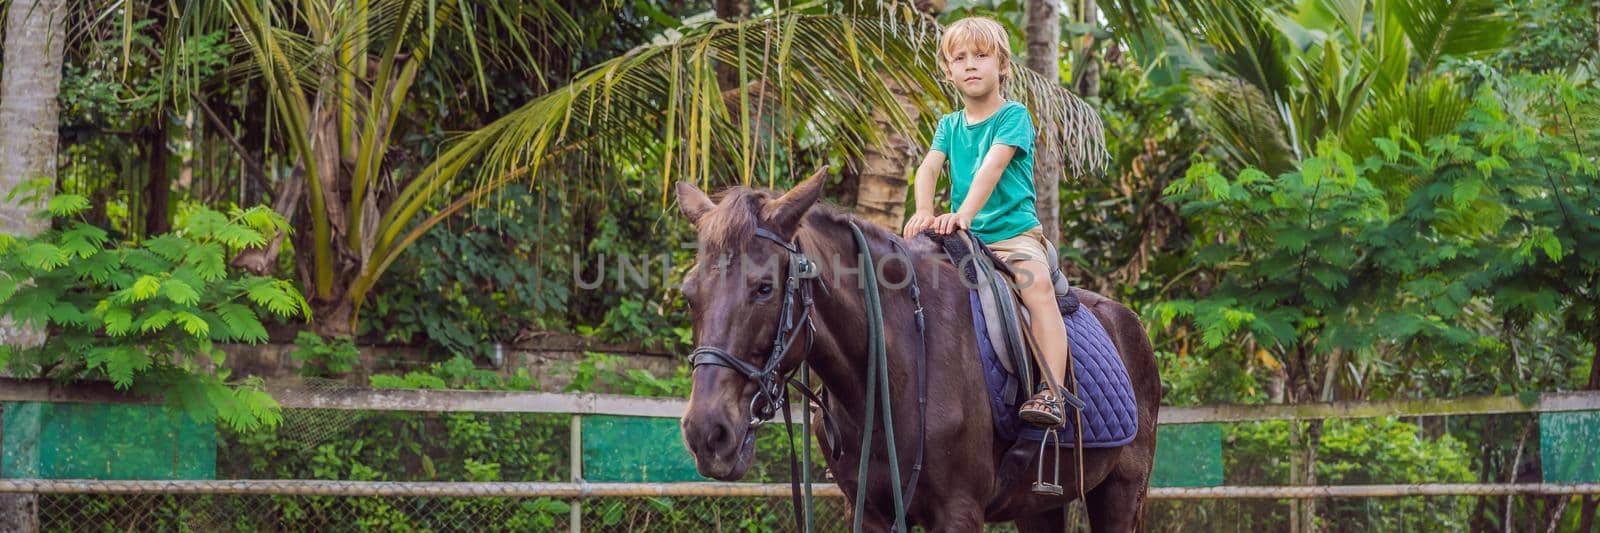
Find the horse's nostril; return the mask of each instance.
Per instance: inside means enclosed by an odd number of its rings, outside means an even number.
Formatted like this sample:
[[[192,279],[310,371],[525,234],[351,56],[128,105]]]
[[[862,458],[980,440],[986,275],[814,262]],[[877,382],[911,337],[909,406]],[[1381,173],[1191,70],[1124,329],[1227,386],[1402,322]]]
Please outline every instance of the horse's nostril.
[[[724,450],[731,438],[731,433],[725,424],[716,424],[712,427],[708,442],[712,450]]]

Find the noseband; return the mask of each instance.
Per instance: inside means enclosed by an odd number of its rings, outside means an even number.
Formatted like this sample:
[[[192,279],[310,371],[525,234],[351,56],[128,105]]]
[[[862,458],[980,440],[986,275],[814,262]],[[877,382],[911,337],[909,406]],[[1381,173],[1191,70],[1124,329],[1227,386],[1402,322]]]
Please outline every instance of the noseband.
[[[763,366],[759,368],[734,356],[723,348],[705,345],[696,347],[691,354],[692,370],[709,365],[732,369],[742,374],[757,385],[757,390],[751,399],[751,426],[758,426],[772,419],[781,404],[786,401],[785,388],[790,376],[779,373],[778,367],[798,337],[797,332],[804,328],[807,339],[806,352],[810,351],[814,342],[815,326],[811,319],[811,310],[814,303],[812,288],[818,273],[818,266],[803,254],[795,243],[787,242],[770,230],[758,226],[754,235],[780,245],[789,255],[787,275],[783,282],[780,314],[772,347]],[[793,310],[796,299],[800,301],[798,314]]]

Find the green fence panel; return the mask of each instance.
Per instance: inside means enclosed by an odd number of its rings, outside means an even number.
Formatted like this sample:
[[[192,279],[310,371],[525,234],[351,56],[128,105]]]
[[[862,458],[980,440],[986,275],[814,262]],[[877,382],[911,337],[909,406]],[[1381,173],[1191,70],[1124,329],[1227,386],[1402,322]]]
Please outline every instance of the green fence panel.
[[[1161,425],[1158,430],[1157,447],[1152,477],[1152,485],[1160,487],[1190,487],[1219,486],[1223,484],[1222,425],[1214,423],[1184,424]]]
[[[1600,441],[1600,411],[1582,411],[1578,412],[1553,412],[1540,414],[1540,449],[1543,480],[1548,483],[1600,483],[1600,454],[1595,453],[1594,444]]]
[[[697,473],[693,458],[685,448],[680,433],[679,420],[674,418],[611,416],[581,416],[583,476],[587,481],[602,482],[665,482],[706,481]]]
[[[20,402],[3,404],[3,431],[0,446],[0,478],[143,480],[172,479],[215,479],[217,433],[215,424],[197,422],[185,414],[161,406],[141,405]]]

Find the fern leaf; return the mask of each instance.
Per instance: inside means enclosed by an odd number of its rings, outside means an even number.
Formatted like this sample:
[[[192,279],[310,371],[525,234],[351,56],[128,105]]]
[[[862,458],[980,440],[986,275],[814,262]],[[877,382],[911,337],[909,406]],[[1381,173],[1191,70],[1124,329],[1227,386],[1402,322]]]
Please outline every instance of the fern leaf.
[[[62,234],[61,247],[68,252],[81,258],[88,258],[102,251],[106,237],[105,231],[90,225],[78,224]]]
[[[101,315],[101,320],[104,321],[106,333],[113,336],[122,336],[128,333],[132,327],[132,313],[127,308],[111,308],[105,311]]]
[[[48,272],[66,265],[70,259],[70,255],[67,251],[48,243],[42,242],[35,242],[26,246],[21,255],[23,263],[30,267]]]
[[[217,230],[217,239],[231,248],[237,249],[263,246],[266,242],[262,234],[248,227],[231,224]]]
[[[245,225],[264,234],[272,234],[279,231],[290,231],[287,221],[268,206],[258,205],[239,212],[237,216]]]
[[[286,283],[276,283],[272,280],[258,278],[256,283],[252,283],[247,291],[247,295],[251,301],[268,309],[279,316],[286,317],[290,316],[298,310],[309,307],[292,287],[288,287]]]
[[[134,284],[132,288],[131,296],[135,302],[146,300],[156,295],[159,291],[161,287],[161,282],[153,276],[149,275],[143,275]]]
[[[208,209],[200,209],[191,214],[184,222],[184,229],[191,234],[191,238],[198,241],[216,240],[218,231],[230,225],[229,221],[221,214]]]
[[[128,346],[95,347],[87,353],[86,361],[91,368],[102,368],[118,389],[126,389],[132,384],[133,376],[138,372],[146,370],[150,367],[151,362],[147,354],[142,350]]]
[[[268,338],[267,332],[255,313],[249,307],[234,303],[225,303],[217,306],[216,313],[232,333],[233,339],[253,343],[265,342]]]
[[[5,304],[16,292],[19,287],[18,281],[10,274],[6,272],[0,271],[0,305]]]
[[[192,267],[202,280],[210,282],[222,279],[227,275],[225,260],[225,251],[223,247],[216,243],[207,242],[194,245],[187,250],[184,262]]]
[[[176,262],[182,259],[190,246],[189,241],[169,233],[145,241],[143,247],[165,259]]]
[[[174,320],[180,324],[185,331],[196,337],[202,338],[206,337],[210,330],[208,324],[200,317],[186,311],[176,311],[173,315]]]
[[[98,247],[104,245],[108,239],[108,235],[106,231],[98,227],[92,225],[79,223],[72,225],[74,226],[63,234],[63,238],[67,240],[78,239],[86,240]]]
[[[144,317],[140,322],[140,328],[141,332],[147,333],[155,331],[163,328],[170,324],[174,318],[173,312],[163,309],[150,314]]]
[[[169,272],[175,267],[174,263],[144,248],[138,248],[127,251],[122,263],[134,272],[144,274],[152,273]]]
[[[160,294],[172,302],[180,305],[189,306],[194,305],[199,302],[200,296],[196,290],[188,284],[178,279],[169,279],[160,285]]]
[[[50,310],[48,314],[49,317],[54,323],[75,326],[83,326],[87,324],[91,316],[81,310],[75,305],[67,301],[58,301]]]
[[[83,196],[72,194],[57,194],[50,199],[46,206],[45,211],[53,217],[61,218],[70,217],[88,208],[90,204],[88,200]]]

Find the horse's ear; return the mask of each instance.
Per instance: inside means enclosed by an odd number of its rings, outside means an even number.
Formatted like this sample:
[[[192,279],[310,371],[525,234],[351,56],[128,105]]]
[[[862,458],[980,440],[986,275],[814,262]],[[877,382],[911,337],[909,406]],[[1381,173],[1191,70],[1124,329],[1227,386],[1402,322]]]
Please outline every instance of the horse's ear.
[[[674,184],[681,211],[691,223],[698,226],[699,221],[703,215],[715,207],[715,203],[702,191],[689,182],[679,181]]]
[[[820,197],[827,178],[827,166],[820,168],[811,176],[775,200],[768,203],[763,211],[763,219],[774,228],[788,236],[796,229],[801,218]]]

